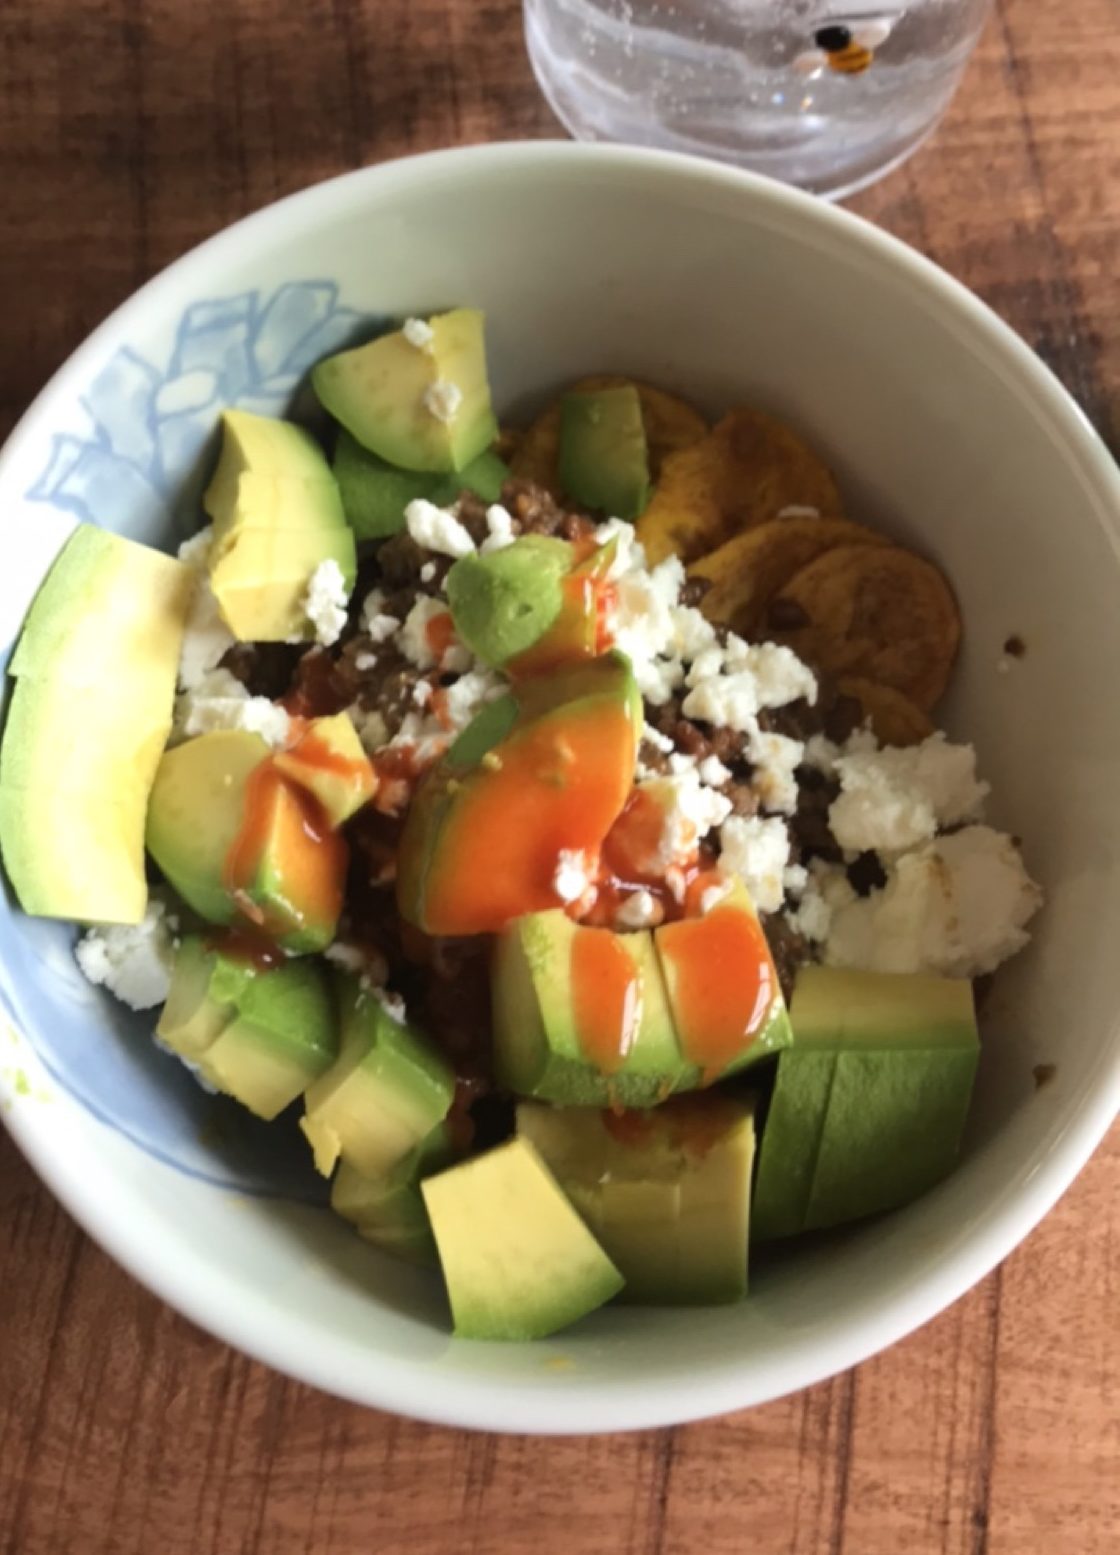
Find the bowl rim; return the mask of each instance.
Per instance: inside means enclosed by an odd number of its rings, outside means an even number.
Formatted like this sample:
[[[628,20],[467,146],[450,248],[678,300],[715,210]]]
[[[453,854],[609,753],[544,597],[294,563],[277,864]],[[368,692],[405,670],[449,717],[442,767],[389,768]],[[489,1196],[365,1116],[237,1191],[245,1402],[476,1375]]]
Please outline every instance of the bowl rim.
[[[799,1358],[728,1360],[720,1374],[685,1382],[641,1377],[538,1392],[510,1382],[452,1374],[426,1378],[415,1363],[377,1351],[377,1367],[356,1377],[348,1350],[301,1316],[245,1311],[243,1286],[224,1271],[201,1278],[160,1261],[154,1227],[129,1222],[103,1196],[113,1172],[103,1163],[68,1163],[52,1145],[52,1131],[37,1124],[38,1109],[13,1108],[1,1119],[30,1164],[79,1225],[139,1282],[207,1332],[288,1376],[352,1401],[440,1425],[514,1433],[585,1434],[669,1426],[761,1404],[817,1383],[866,1360],[929,1321],[987,1275],[1037,1224],[1069,1187],[1120,1112],[1120,1048],[1120,1043],[1100,1082],[1026,1180],[990,1203],[940,1267],[801,1346]],[[219,261],[245,239],[297,218],[305,226],[394,187],[454,171],[460,179],[500,168],[537,174],[582,169],[606,177],[657,176],[668,188],[706,186],[828,235],[906,278],[919,299],[979,338],[1017,386],[1060,432],[1101,501],[1114,548],[1120,549],[1120,471],[1087,417],[1052,372],[996,313],[938,265],[864,218],[767,178],[691,156],[634,147],[580,144],[558,139],[459,147],[405,156],[342,174],[286,196],[219,231],[167,266],[115,309],[66,360],[32,402],[0,450],[0,488],[21,444],[86,378],[86,367],[154,303],[165,286],[203,259]]]

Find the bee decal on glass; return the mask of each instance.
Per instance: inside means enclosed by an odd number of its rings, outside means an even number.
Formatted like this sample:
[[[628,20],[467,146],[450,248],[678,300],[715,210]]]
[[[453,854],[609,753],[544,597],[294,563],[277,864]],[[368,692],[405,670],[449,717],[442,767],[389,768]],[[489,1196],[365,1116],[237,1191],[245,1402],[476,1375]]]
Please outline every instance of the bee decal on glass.
[[[812,34],[813,48],[795,58],[794,67],[801,75],[814,77],[827,70],[846,75],[860,75],[872,65],[876,52],[889,38],[901,16],[900,11],[892,14],[876,12],[821,19]]]

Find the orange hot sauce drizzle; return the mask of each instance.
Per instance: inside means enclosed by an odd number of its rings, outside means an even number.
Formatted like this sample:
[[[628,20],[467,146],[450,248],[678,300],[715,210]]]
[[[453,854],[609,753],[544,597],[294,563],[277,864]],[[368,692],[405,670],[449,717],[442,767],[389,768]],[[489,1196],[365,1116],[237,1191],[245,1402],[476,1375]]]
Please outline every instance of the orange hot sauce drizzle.
[[[620,1068],[635,1041],[642,1016],[642,991],[640,978],[633,962],[614,934],[604,929],[584,929],[576,933],[572,942],[570,973],[574,1022],[585,1056],[600,1072],[610,1075]]]
[[[659,930],[658,947],[675,990],[674,1007],[681,1044],[687,1058],[700,1067],[706,1083],[718,1078],[749,1046],[766,1021],[776,993],[776,976],[762,929],[755,918],[740,908],[716,905],[704,918],[682,920]]]
[[[287,754],[298,759],[301,763],[316,770],[357,786],[368,785],[372,769],[367,757],[348,757],[337,751],[312,727],[287,748]]]
[[[609,650],[613,641],[611,626],[617,604],[617,590],[614,584],[598,577],[590,567],[586,570],[576,568],[562,580],[562,602],[559,614],[541,638],[507,665],[507,672],[515,679],[548,672],[564,665],[600,656]]]
[[[450,611],[444,611],[431,617],[425,628],[425,638],[438,663],[442,662],[443,657],[455,638],[454,622]]]

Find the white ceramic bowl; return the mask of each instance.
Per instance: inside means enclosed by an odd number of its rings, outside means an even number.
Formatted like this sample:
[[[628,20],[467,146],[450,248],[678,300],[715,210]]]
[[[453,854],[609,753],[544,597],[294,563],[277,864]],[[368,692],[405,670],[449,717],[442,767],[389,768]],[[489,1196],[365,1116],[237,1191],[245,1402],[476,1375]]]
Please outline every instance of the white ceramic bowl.
[[[206,243],[139,292],[78,351],[32,407],[0,458],[0,506],[5,524],[0,640],[12,640],[28,598],[74,514],[165,543],[223,402],[283,410],[310,359],[338,346],[366,313],[405,314],[467,301],[487,309],[494,392],[502,410],[531,410],[554,385],[593,368],[622,370],[677,389],[711,409],[757,402],[801,425],[837,467],[852,510],[936,555],[955,583],[966,621],[965,648],[946,715],[950,730],[977,743],[999,823],[1018,833],[1049,898],[1031,949],[1002,973],[988,1011],[982,1080],[965,1157],[953,1178],[910,1209],[759,1270],[745,1305],[699,1311],[607,1309],[550,1342],[527,1346],[452,1342],[437,1280],[381,1258],[306,1196],[306,1180],[267,1152],[272,1140],[229,1120],[207,1133],[204,1100],[112,1001],[86,988],[71,967],[72,931],[6,914],[0,927],[0,984],[11,1041],[0,1034],[0,1084],[9,1129],[51,1188],[91,1234],[134,1275],[214,1335],[335,1394],[430,1420],[509,1431],[598,1431],[658,1425],[755,1404],[845,1369],[932,1317],[1001,1260],[1073,1180],[1120,1106],[1120,957],[1116,956],[1115,797],[1120,785],[1120,722],[1108,679],[1120,656],[1120,481],[1108,454],[1064,391],[1023,344],[971,295],[923,259],[849,215],[779,186],[703,163],[629,150],[538,143],[440,153],[356,173],[287,200]],[[1025,659],[999,674],[1001,643],[1014,631],[1028,644]],[[1056,1062],[1054,1081],[1036,1092],[1031,1066]]]

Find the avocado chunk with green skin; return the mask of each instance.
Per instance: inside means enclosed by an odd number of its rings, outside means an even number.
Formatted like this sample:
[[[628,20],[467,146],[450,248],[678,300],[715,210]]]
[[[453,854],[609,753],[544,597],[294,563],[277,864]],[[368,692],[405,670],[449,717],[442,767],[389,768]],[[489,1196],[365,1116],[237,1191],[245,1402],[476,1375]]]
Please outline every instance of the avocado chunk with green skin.
[[[374,992],[366,992],[354,978],[338,978],[342,1041],[337,1062],[308,1090],[302,1128],[313,1149],[317,1169],[327,1177],[341,1158],[363,1176],[376,1177],[389,1171],[420,1144],[447,1115],[454,1097],[455,1077],[449,1065],[419,1033],[391,1016]]]
[[[0,846],[9,878],[25,913],[95,923],[139,923],[148,903],[142,844],[148,795],[170,730],[179,653],[195,580],[190,569],[172,558],[93,526],[79,526],[65,543],[33,601],[8,670],[16,678],[0,749]]]
[[[456,1335],[467,1339],[516,1341],[545,1337],[579,1320],[618,1294],[624,1283],[621,1275],[571,1205],[531,1143],[519,1137],[423,1181],[422,1189],[448,1290]]]
[[[435,1244],[421,1190],[422,1179],[446,1168],[457,1156],[447,1124],[440,1124],[412,1151],[387,1172],[377,1177],[364,1177],[345,1161],[341,1162],[331,1183],[331,1208],[353,1224],[363,1238],[398,1258],[435,1265],[438,1261]]]
[[[321,806],[331,826],[339,828],[370,799],[376,790],[377,782],[372,766],[348,713],[312,719],[295,745],[273,757],[276,767],[312,794]]]
[[[166,752],[157,771],[148,810],[146,839],[148,851],[182,899],[209,923],[228,925],[235,917],[235,905],[225,883],[226,863],[244,824],[248,777],[270,753],[261,736],[244,731],[217,731],[194,738]]]
[[[309,638],[312,628],[304,608],[310,579],[321,564],[332,561],[339,567],[347,594],[353,587],[356,575],[356,547],[353,532],[346,525],[315,530],[272,529],[266,526],[242,526],[235,531],[226,547],[210,554],[210,582],[224,619],[232,634],[243,642],[285,642]]]
[[[572,669],[519,682],[511,696],[485,709],[423,781],[410,808],[398,857],[397,904],[404,919],[430,934],[459,935],[499,931],[516,916],[557,906],[554,876],[562,853],[597,851],[630,794],[643,708],[628,659],[610,653]]]
[[[628,521],[641,515],[649,501],[650,485],[648,449],[639,395],[633,384],[564,396],[561,406],[559,476],[562,489],[579,504]]]
[[[572,568],[573,552],[567,542],[533,534],[489,554],[472,553],[459,559],[452,566],[446,579],[446,592],[457,634],[479,659],[497,669],[532,647],[547,631],[560,614],[564,601],[564,580]]]
[[[333,467],[347,521],[359,540],[381,539],[406,529],[405,509],[412,500],[426,499],[440,506],[451,505],[465,489],[488,502],[496,502],[511,471],[494,451],[486,449],[455,476],[399,469],[367,450],[342,427],[336,446]]]
[[[650,932],[615,934],[608,929],[579,927],[560,909],[519,917],[499,936],[494,953],[492,984],[495,1072],[500,1084],[514,1092],[571,1106],[647,1107],[665,1099],[680,1083],[686,1067],[677,1044]]]
[[[794,1045],[780,1056],[769,1116],[764,1130],[754,1205],[754,1234],[762,1240],[840,1224],[907,1204],[947,1175],[955,1161],[971,1095],[980,1048],[969,982],[914,974],[871,974],[808,966],[799,975],[791,1008]]]
[[[755,1137],[753,1100],[714,1094],[673,1100],[652,1111],[615,1114],[592,1109],[519,1104],[517,1115],[518,1133],[533,1144],[600,1244],[626,1279],[622,1300],[641,1303],[704,1304],[736,1301],[746,1295],[750,1190]]]
[[[187,937],[177,953],[169,997],[156,1029],[162,1042],[197,1068],[203,1079],[268,1121],[276,1117],[331,1065],[338,1051],[337,1020],[328,979],[322,969],[312,961],[294,961],[262,970],[206,945],[199,937]]]
[[[472,309],[458,309],[429,320],[430,338],[426,344],[414,344],[401,329],[360,347],[328,358],[313,368],[312,383],[322,404],[361,445],[391,464],[409,470],[440,472],[461,471],[489,447],[497,434],[487,378],[482,313]]]
[[[653,935],[672,1020],[686,1065],[678,1090],[691,1090],[766,1059],[789,1045],[793,1037],[777,971],[751,898],[741,878],[732,878],[724,895],[701,916],[661,925]]]

